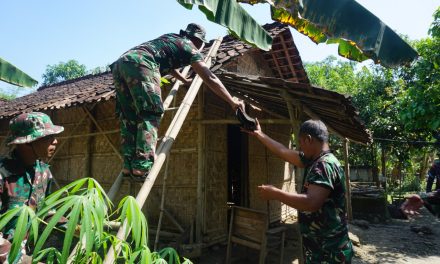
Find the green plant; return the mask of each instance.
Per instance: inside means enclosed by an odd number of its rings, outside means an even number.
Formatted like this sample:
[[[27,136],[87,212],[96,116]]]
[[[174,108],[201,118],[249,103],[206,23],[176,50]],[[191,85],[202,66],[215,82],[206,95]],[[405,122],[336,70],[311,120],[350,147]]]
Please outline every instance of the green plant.
[[[115,262],[136,263],[181,263],[179,256],[174,248],[165,248],[158,252],[151,252],[147,245],[148,239],[148,230],[147,221],[134,197],[128,196],[122,199],[115,211],[112,211],[113,205],[102,188],[96,180],[89,178],[85,178],[76,181],[60,189],[46,198],[43,205],[37,212],[25,205],[11,210],[0,216],[0,230],[13,218],[18,216],[17,225],[24,228],[16,228],[9,257],[10,264],[15,259],[19,253],[22,243],[28,233],[29,237],[27,244],[34,247],[32,256],[34,262],[41,261],[48,263],[102,263],[105,255],[109,249],[120,246],[122,250],[115,257]],[[120,240],[113,234],[107,231],[107,224],[113,216],[119,223],[126,221],[128,240]],[[53,247],[45,248],[47,240],[54,230],[62,231],[64,237],[61,249]],[[40,223],[45,226],[41,233],[39,229]],[[184,259],[183,263],[191,263],[189,259]],[[60,224],[66,217],[68,220]],[[76,247],[73,242],[77,242]]]

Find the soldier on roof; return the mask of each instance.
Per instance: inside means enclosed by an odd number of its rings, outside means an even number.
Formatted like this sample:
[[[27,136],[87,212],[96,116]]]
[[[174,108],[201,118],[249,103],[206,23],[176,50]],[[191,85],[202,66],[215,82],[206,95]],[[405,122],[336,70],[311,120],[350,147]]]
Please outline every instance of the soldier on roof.
[[[111,66],[116,92],[116,112],[120,120],[122,153],[124,158],[122,174],[143,177],[147,175],[152,166],[154,161],[158,127],[164,110],[161,95],[160,83],[161,75],[170,74],[187,85],[193,81],[176,70],[190,64],[193,69],[203,80],[212,91],[229,104],[234,111],[238,108],[244,108],[240,102],[234,100],[222,83],[210,70],[206,65],[200,50],[207,41],[205,40],[206,30],[198,24],[190,23],[185,30],[181,30],[179,34],[165,34],[155,39],[139,45],[127,51],[115,62]]]

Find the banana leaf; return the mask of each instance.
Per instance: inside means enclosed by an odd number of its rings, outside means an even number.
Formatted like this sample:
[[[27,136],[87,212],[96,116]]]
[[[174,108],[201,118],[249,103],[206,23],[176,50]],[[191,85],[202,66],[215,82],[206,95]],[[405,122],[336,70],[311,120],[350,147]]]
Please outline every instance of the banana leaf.
[[[305,23],[307,25],[304,30],[299,29],[300,32],[308,36],[317,43],[323,42],[339,44],[339,54],[352,60],[361,61],[370,58],[374,61],[388,67],[393,67],[404,64],[408,64],[417,57],[416,51],[378,18],[354,0],[303,0],[299,2],[294,0],[279,0],[274,3],[272,7],[272,19],[282,22],[285,21],[294,28]],[[323,33],[327,38],[322,38]]]
[[[404,64],[408,64],[417,57],[416,51],[393,31],[378,18],[354,0],[244,0],[238,0],[239,2],[251,4],[262,3],[269,3],[271,6],[272,19],[291,26],[317,43],[338,44],[338,51],[340,55],[349,59],[357,61],[363,61],[369,58],[375,62],[388,67],[393,67]]]
[[[15,85],[25,87],[30,87],[35,86],[38,82],[22,71],[13,65],[6,61],[1,58],[0,59],[0,80]]]
[[[206,15],[207,19],[228,28],[231,34],[252,45],[266,51],[270,49],[272,44],[272,38],[235,0],[177,0],[181,5],[188,9],[192,9],[193,5],[198,5],[200,10]]]

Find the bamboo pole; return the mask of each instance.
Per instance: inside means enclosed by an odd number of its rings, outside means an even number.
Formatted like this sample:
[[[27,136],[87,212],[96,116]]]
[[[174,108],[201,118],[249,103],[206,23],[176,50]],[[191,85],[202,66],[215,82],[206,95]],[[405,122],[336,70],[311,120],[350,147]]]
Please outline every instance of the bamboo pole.
[[[123,175],[122,170],[118,175],[110,189],[107,194],[109,198],[112,202],[114,202],[117,194],[118,193],[123,180]]]
[[[84,172],[84,177],[92,177],[91,172],[92,171],[91,166],[92,168],[91,160],[91,156],[92,156],[91,152],[92,152],[91,148],[92,148],[91,144],[93,139],[91,136],[87,136],[86,140],[86,144],[84,158],[84,169],[83,174]],[[94,125],[90,120],[88,123],[88,134],[93,133],[94,129],[95,129]],[[94,115],[94,111],[92,109],[93,113]]]
[[[170,157],[166,158],[166,163],[162,188],[161,201],[159,218],[157,230],[155,239],[154,248],[156,252],[157,248],[160,236],[160,231],[162,223],[162,220],[165,208],[165,197],[168,172]],[[175,85],[174,85],[172,90],[166,100],[168,100],[167,105],[168,106],[166,106],[168,110],[170,109],[169,104],[170,106],[171,101],[174,102],[172,108],[175,108],[176,100],[171,100],[176,97],[175,96],[180,85],[177,81],[176,81]],[[184,72],[185,70],[187,71],[183,73],[186,75],[189,70],[189,66],[185,67]],[[173,113],[172,118],[174,118],[174,114]]]
[[[292,126],[292,130],[295,138],[295,144],[297,148],[299,145],[299,135],[300,121],[299,122],[300,115],[300,111],[297,109],[302,106],[298,104],[296,108],[293,107],[292,102],[292,97],[284,90],[282,90],[281,95],[284,99],[286,102],[287,107],[289,114],[290,121]],[[300,193],[301,192],[301,188],[304,184],[301,179],[300,176],[304,173],[302,168],[296,167],[295,174],[295,184],[298,180],[297,188],[295,188],[298,193]],[[302,264],[304,263],[305,259],[303,250],[301,250],[300,249],[299,263]],[[300,248],[302,249],[303,247],[303,243],[301,235],[299,238]]]
[[[100,125],[99,124],[90,112],[90,111],[87,107],[83,106],[83,109],[95,125],[99,132],[100,132],[103,133],[104,137],[105,137],[108,143],[115,153],[120,160],[123,161],[123,158],[119,151],[114,145],[111,141],[107,134],[105,134],[102,132],[104,132]]]
[[[236,119],[222,119],[206,120],[202,120],[198,119],[200,120],[196,120],[190,121],[193,123],[205,125],[211,125],[236,124],[240,124],[240,122]],[[263,120],[258,120],[260,124],[271,124],[290,125],[291,121],[287,119],[261,119]]]
[[[163,109],[168,110],[169,110],[169,107],[175,97],[182,82],[176,79],[176,81],[173,86],[163,104]],[[182,70],[181,74],[184,76],[185,76],[188,74],[190,67],[191,66],[187,66]]]
[[[197,152],[198,161],[197,176],[197,196],[196,219],[195,231],[196,233],[196,243],[202,243],[202,225],[204,225],[205,214],[204,213],[205,205],[204,201],[205,191],[204,181],[205,171],[205,127],[203,123],[198,123],[197,126],[198,131]],[[202,120],[204,116],[204,111],[203,107],[204,103],[204,93],[203,88],[198,96],[198,104],[197,109],[198,113],[198,119]]]
[[[157,249],[158,244],[160,236],[160,231],[162,223],[162,217],[163,219],[165,201],[166,185],[168,173],[169,163],[170,158],[168,157],[166,160],[166,162],[164,176],[162,187],[161,202],[160,207],[160,211],[158,223],[157,230],[155,238],[154,247],[154,251],[158,250]]]
[[[348,217],[348,221],[352,222],[353,218],[352,212],[351,197],[350,174],[349,163],[349,141],[346,137],[344,140],[344,159],[345,163],[344,168],[345,176],[346,194],[345,192],[346,200],[346,208]]]
[[[171,123],[157,151],[157,158],[154,163],[148,176],[145,180],[136,198],[136,200],[141,208],[142,208],[150,192],[164,162],[169,153],[177,135],[180,130],[201,85],[202,85],[203,81],[198,74],[194,79],[182,103],[180,108],[177,112],[175,117]],[[120,245],[114,249],[110,248],[104,260],[103,264],[113,264],[115,255],[117,255],[120,250]],[[211,58],[215,55],[222,40],[221,37],[214,42],[207,58],[208,59],[207,66],[210,67],[211,63]],[[120,228],[117,234],[117,238],[124,240],[126,239],[127,222],[125,221],[122,228]]]

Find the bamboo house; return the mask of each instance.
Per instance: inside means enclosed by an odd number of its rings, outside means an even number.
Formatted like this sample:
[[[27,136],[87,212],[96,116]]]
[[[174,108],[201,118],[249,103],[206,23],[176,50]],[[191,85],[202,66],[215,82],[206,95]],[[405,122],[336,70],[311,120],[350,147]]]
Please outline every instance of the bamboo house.
[[[199,93],[172,148],[171,153],[154,185],[144,208],[151,229],[156,228],[161,210],[161,197],[165,196],[163,210],[164,214],[161,231],[164,237],[180,237],[187,243],[197,243],[206,246],[227,240],[228,208],[231,204],[267,211],[272,222],[281,221],[295,211],[274,201],[269,204],[259,199],[255,189],[258,185],[269,183],[292,192],[300,184],[300,178],[294,167],[275,157],[255,139],[240,131],[237,121],[229,106],[204,87]],[[330,132],[354,142],[368,143],[372,138],[359,119],[349,97],[310,85],[298,51],[288,27],[278,23],[265,25],[266,30],[274,37],[272,51],[262,51],[230,36],[224,38],[211,68],[234,96],[245,100],[248,104],[249,115],[258,117],[266,133],[286,145],[294,146],[291,135],[296,132],[301,121],[311,118],[320,119],[329,127]],[[58,150],[49,164],[58,185],[64,185],[82,177],[93,177],[108,191],[122,167],[122,158],[120,152],[119,122],[115,114],[115,94],[111,73],[91,75],[40,88],[36,92],[14,100],[0,103],[0,138],[3,142],[8,133],[8,120],[21,112],[40,111],[47,113],[55,124],[65,126],[65,131],[59,136]],[[140,183],[125,180],[120,188],[116,202],[126,194],[136,196]],[[166,130],[174,113],[172,106],[162,120],[159,136]],[[185,89],[180,89],[173,106],[178,107],[185,94]],[[165,186],[163,178],[166,173],[167,179]],[[7,148],[2,144],[3,152]]]

